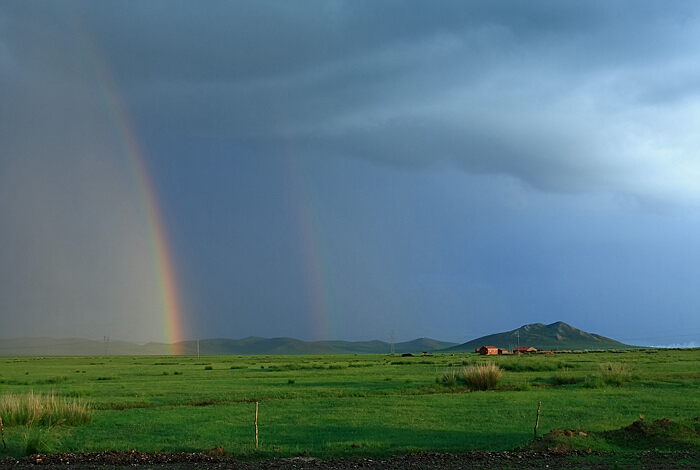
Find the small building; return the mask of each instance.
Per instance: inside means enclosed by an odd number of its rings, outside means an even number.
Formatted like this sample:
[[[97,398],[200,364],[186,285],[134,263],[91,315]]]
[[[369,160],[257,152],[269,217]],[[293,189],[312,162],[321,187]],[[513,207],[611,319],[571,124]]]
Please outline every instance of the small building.
[[[514,354],[534,353],[538,352],[536,348],[532,347],[518,347],[514,349]]]
[[[498,351],[498,355],[509,355],[511,354],[509,350],[501,348],[499,348]]]
[[[499,353],[498,348],[497,348],[493,346],[482,346],[482,347],[475,350],[475,352],[481,355],[498,355]]]

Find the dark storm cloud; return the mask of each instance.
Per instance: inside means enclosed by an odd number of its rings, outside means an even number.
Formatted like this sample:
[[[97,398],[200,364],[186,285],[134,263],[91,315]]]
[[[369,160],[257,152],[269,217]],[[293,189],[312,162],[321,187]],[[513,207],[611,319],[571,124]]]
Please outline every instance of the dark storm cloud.
[[[696,3],[640,2],[633,7],[621,2],[539,2],[533,5],[516,2],[442,2],[439,7],[423,3],[383,2],[313,2],[300,5],[281,2],[216,3],[205,8],[185,2],[87,3],[74,8],[73,19],[104,55],[139,124],[153,131],[227,136],[249,146],[273,152],[293,143],[312,153],[343,155],[418,167],[449,164],[470,172],[512,174],[542,189],[578,191],[603,190],[698,203],[697,186],[677,179],[679,174],[699,171],[692,149],[697,142],[691,120],[699,101],[695,46],[700,38]],[[660,158],[666,159],[659,173],[669,184],[654,180]]]
[[[532,321],[580,320],[597,333],[603,324],[622,328],[634,311],[659,328],[658,312],[666,298],[683,328],[696,329],[697,292],[689,283],[698,262],[693,246],[700,200],[700,112],[700,10],[697,2],[537,2],[251,1],[199,3],[174,1],[78,1],[57,3],[8,1],[0,3],[0,205],[0,277],[0,310],[11,313],[13,330],[89,323],[88,334],[108,334],[105,324],[123,325],[136,311],[160,312],[142,203],[124,143],[131,129],[142,147],[182,276],[182,291],[203,335],[289,335],[312,339],[306,320],[316,294],[346,338],[359,339],[405,326],[406,338],[429,335],[455,340]],[[149,317],[110,333],[153,338],[159,319]],[[54,324],[45,321],[46,311],[61,312]]]

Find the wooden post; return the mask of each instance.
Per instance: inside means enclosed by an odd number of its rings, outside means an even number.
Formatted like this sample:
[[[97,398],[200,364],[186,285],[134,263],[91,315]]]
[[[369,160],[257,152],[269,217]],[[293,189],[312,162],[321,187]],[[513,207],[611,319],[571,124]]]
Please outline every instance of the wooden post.
[[[255,413],[255,444],[256,450],[258,447],[258,402],[256,402]]]
[[[2,440],[5,452],[7,450],[6,441],[5,443],[4,429],[2,421],[2,419],[0,416],[0,432],[2,436]]]
[[[539,425],[540,415],[541,405],[541,401],[540,401],[538,406],[537,415],[536,424],[534,428],[534,437],[536,440],[537,436],[537,430]]]

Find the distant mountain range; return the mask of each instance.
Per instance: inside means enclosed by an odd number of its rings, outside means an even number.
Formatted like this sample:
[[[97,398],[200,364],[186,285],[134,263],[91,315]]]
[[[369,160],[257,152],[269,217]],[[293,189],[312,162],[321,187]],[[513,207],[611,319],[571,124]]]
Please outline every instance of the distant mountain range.
[[[199,341],[199,354],[204,355],[283,355],[306,354],[349,354],[354,353],[389,354],[392,349],[391,344],[379,340],[354,342],[344,341],[323,341],[307,342],[291,338],[272,338],[248,337],[240,340],[228,339],[203,339]],[[99,341],[77,338],[59,339],[45,338],[19,338],[0,341],[0,356],[54,356],[151,355],[170,355],[172,350],[171,345],[163,343],[148,343],[144,345],[116,340]],[[399,353],[413,353],[440,350],[457,345],[457,343],[439,341],[428,338],[422,338],[394,344],[394,352]],[[176,344],[177,350],[186,355],[197,355],[197,341],[184,341]]]
[[[422,338],[394,344],[394,353],[447,352],[471,352],[484,345],[510,349],[516,346],[532,346],[538,349],[572,350],[591,349],[625,349],[634,347],[599,335],[587,333],[561,321],[547,325],[540,323],[525,325],[512,331],[484,336],[462,344],[439,341],[428,338]],[[243,339],[204,339],[199,341],[199,354],[204,355],[281,355],[304,354],[390,354],[392,345],[382,341],[323,341],[307,342],[290,338],[272,338],[248,337]],[[65,339],[45,338],[18,338],[0,341],[0,356],[90,356],[113,355],[169,355],[172,349],[171,345],[163,343],[148,343],[144,345],[115,340],[99,341],[76,338]],[[197,355],[197,341],[184,341],[175,346],[186,355]]]

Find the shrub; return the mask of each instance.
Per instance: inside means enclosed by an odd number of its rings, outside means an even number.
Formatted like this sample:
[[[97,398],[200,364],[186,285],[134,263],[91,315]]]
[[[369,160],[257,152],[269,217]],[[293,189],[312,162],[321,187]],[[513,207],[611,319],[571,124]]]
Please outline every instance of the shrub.
[[[493,363],[486,363],[467,366],[462,368],[462,378],[469,387],[474,390],[488,390],[495,389],[503,374],[503,372],[497,364]]]
[[[210,365],[208,365],[203,369],[208,370],[213,370],[213,367]]]
[[[28,393],[19,395],[3,395],[0,399],[0,413],[6,426],[25,425],[29,427],[34,426],[75,425],[89,423],[92,417],[92,411],[89,405],[77,399],[70,400],[63,398],[59,398],[54,395],[45,395]]]

